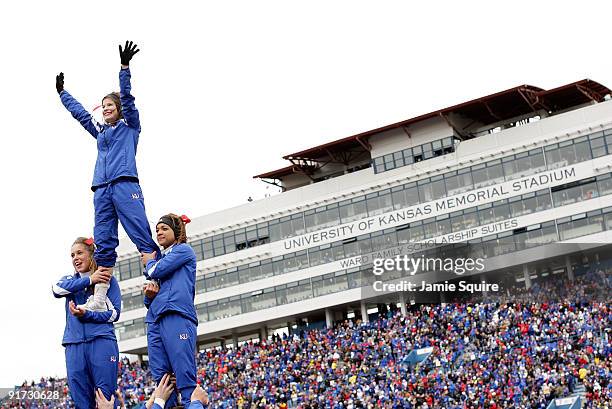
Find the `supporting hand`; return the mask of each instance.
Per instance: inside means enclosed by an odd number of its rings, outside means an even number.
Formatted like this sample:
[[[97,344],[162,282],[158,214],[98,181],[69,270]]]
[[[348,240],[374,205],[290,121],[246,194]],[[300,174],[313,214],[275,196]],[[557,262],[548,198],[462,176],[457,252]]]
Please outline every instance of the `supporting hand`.
[[[209,402],[209,400],[207,392],[199,385],[197,385],[193,392],[191,396],[191,401],[194,401],[199,400],[203,405],[207,405]]]
[[[151,299],[155,298],[159,291],[159,287],[156,281],[150,281],[145,284],[144,289],[144,294],[147,298]]]
[[[175,384],[171,382],[171,378],[170,374],[164,374],[157,387],[154,392],[154,396],[157,398],[161,398],[165,401],[167,401],[175,387]]]
[[[146,269],[147,262],[151,260],[155,260],[157,255],[156,251],[154,251],[150,253],[141,253],[141,260],[143,264],[144,265]]]
[[[112,268],[100,266],[90,277],[91,277],[91,282],[92,284],[103,283],[109,283],[111,279],[112,275]]]
[[[123,66],[129,66],[129,63],[132,58],[136,53],[140,51],[141,50],[137,49],[137,45],[130,41],[126,41],[124,50],[119,44],[119,50],[121,62],[122,67]]]
[[[96,393],[96,400],[97,408],[100,409],[113,409],[114,405],[115,397],[113,396],[112,395],[110,400],[107,400],[104,395],[100,388],[97,388]]]
[[[86,311],[83,307],[75,305],[74,301],[70,301],[69,304],[69,309],[71,314],[79,318],[84,316],[86,312]]]

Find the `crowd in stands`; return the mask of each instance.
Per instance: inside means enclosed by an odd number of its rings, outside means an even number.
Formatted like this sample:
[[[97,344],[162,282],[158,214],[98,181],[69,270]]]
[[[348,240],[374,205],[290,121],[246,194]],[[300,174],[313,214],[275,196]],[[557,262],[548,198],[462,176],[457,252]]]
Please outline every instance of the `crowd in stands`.
[[[610,344],[612,311],[608,300],[597,300],[601,294],[610,294],[609,276],[580,276],[573,282],[557,280],[535,285],[512,302],[493,302],[409,305],[405,315],[393,307],[372,321],[346,320],[332,327],[279,336],[260,342],[247,342],[237,347],[227,346],[200,352],[198,356],[198,381],[207,391],[213,408],[445,408],[449,409],[486,408],[545,408],[553,398],[575,394],[579,384],[585,387],[586,408],[612,408],[612,349]],[[119,388],[126,408],[142,406],[156,386],[145,364],[123,358],[120,364]],[[48,402],[41,401],[18,405],[14,400],[3,403],[2,408],[24,407],[39,408],[72,408],[65,379],[42,378],[39,382],[23,383],[22,388],[59,389],[62,399]],[[414,366],[405,359],[414,348],[433,347],[433,352],[423,364]]]

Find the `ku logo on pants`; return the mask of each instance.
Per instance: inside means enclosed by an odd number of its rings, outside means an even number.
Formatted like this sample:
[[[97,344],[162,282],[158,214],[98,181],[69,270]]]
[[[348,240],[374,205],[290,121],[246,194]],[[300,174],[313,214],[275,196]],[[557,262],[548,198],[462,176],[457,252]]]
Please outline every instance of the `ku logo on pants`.
[[[139,199],[140,197],[141,196],[137,193],[132,193],[132,196],[131,194],[132,199]]]
[[[182,340],[187,340],[188,338],[188,334],[186,333],[182,333],[184,334],[179,334],[179,339]]]
[[[116,356],[111,356],[110,359],[111,362],[116,362],[117,360]]]

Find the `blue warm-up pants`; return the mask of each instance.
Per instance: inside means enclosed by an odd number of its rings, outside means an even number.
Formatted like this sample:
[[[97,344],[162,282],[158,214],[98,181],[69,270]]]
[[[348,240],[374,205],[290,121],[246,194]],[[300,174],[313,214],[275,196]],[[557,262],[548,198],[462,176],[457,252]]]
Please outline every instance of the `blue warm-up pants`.
[[[77,409],[96,409],[95,392],[99,387],[107,399],[111,398],[117,388],[117,382],[119,355],[117,340],[104,338],[96,338],[91,341],[65,345],[65,350],[68,384],[71,396]]]
[[[144,198],[139,184],[135,181],[122,180],[95,188],[94,197],[95,221],[94,236],[96,247],[94,258],[98,266],[111,267],[115,265],[117,254],[115,250],[119,243],[118,236],[118,221],[120,221],[129,238],[136,246],[139,252],[149,253],[155,251],[160,255],[159,248],[153,240],[148,220],[145,211]]]
[[[176,380],[176,389],[181,393],[182,403],[186,408],[189,403],[191,395],[196,386],[196,362],[195,358],[196,348],[196,324],[177,313],[170,313],[164,315],[155,323],[149,323],[147,333],[149,368],[155,380],[158,384],[165,373],[174,373]],[[172,407],[176,405],[176,392],[167,400],[166,407]]]

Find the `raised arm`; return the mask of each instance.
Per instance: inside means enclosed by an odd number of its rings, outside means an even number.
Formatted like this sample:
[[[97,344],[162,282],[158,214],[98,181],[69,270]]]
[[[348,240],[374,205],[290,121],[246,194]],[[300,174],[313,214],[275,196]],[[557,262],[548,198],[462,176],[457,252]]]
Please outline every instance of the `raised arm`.
[[[126,40],[125,49],[123,49],[120,44],[119,49],[121,61],[121,69],[119,74],[120,90],[120,97],[123,116],[129,126],[140,132],[141,128],[139,118],[139,114],[134,103],[135,99],[131,94],[131,74],[129,68],[129,63],[131,59],[139,50],[136,45]]]
[[[95,120],[89,112],[84,109],[82,105],[67,92],[64,88],[64,75],[63,72],[56,76],[56,89],[64,106],[81,125],[96,139],[101,127]]]

